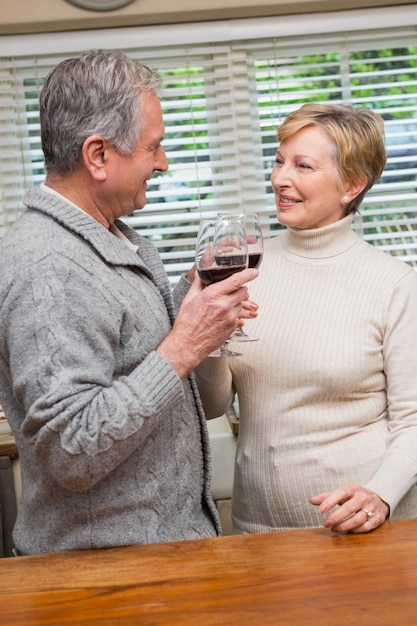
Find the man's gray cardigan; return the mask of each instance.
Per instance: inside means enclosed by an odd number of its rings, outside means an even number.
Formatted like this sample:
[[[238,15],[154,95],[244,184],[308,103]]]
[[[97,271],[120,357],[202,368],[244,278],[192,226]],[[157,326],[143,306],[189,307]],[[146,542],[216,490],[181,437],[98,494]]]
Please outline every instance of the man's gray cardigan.
[[[220,533],[218,516],[210,494],[209,441],[203,412],[193,376],[182,382],[170,366],[155,350],[172,328],[175,312],[169,283],[156,248],[120,221],[115,224],[137,248],[136,252],[92,218],[60,198],[35,187],[25,197],[28,208],[0,244],[0,398],[19,446],[22,474],[22,495],[14,536],[16,548],[21,554],[30,554],[210,537]]]

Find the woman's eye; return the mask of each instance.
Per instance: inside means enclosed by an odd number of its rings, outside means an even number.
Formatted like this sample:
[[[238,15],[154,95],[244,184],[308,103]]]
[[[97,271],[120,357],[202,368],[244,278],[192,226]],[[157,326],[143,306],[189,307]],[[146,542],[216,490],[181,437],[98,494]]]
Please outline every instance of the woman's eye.
[[[300,169],[311,169],[311,168],[308,164],[304,163],[299,163],[298,166]]]
[[[278,166],[282,165],[283,163],[283,159],[279,157],[276,157],[275,161],[275,165]]]

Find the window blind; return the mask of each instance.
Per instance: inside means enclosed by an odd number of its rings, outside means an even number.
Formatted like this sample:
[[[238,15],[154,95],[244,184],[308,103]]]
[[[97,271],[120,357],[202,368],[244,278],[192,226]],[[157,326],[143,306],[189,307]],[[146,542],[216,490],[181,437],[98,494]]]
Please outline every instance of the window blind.
[[[208,29],[197,43],[191,29],[188,41],[133,45],[131,35],[123,38],[124,29],[119,29],[119,40],[113,32],[112,46],[160,70],[165,82],[161,94],[166,130],[164,144],[170,164],[168,172],[154,176],[149,185],[147,207],[125,218],[127,223],[153,241],[158,248],[173,285],[192,263],[197,230],[201,217],[215,215],[218,211],[250,210],[260,213],[265,236],[275,235],[280,227],[276,220],[274,199],[269,180],[274,161],[277,127],[289,112],[307,101],[351,102],[372,108],[385,118],[389,161],[381,181],[367,195],[354,225],[366,240],[417,267],[417,66],[416,27],[408,25],[364,30],[362,26],[346,30],[346,22],[340,15],[340,23],[332,17],[334,30],[317,35],[306,33],[272,37],[270,21],[265,36],[259,28],[247,36],[218,36],[222,29]],[[81,46],[78,37],[68,37],[64,52],[57,33],[55,50],[54,39],[50,37],[47,51],[36,54],[18,53],[0,58],[0,237],[21,213],[24,189],[45,179],[39,133],[38,98],[46,73],[62,59],[79,53],[96,44]],[[244,23],[236,35],[246,32]]]

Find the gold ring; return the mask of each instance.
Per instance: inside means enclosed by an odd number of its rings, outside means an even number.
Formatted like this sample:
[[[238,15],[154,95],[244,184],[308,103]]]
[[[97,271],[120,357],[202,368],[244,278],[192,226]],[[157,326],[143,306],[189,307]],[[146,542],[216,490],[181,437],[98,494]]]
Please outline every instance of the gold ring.
[[[366,509],[362,509],[362,511],[366,514],[367,518],[366,522],[367,521],[369,521],[371,519],[374,514],[375,513]]]

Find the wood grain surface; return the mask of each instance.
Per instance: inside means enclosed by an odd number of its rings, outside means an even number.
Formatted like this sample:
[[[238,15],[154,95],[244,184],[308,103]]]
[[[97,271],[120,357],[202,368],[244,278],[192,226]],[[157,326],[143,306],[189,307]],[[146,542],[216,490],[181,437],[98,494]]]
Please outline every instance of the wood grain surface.
[[[212,625],[262,626],[269,625],[337,626],[343,624],[409,626],[417,624],[417,520],[388,522],[372,533],[359,535],[335,535],[323,529],[298,530],[286,532],[216,538],[212,539],[59,554],[0,559],[1,599],[0,625],[16,625],[47,624],[56,626],[83,625],[117,626],[122,624],[199,626]]]

